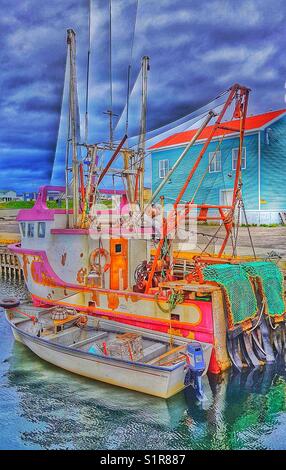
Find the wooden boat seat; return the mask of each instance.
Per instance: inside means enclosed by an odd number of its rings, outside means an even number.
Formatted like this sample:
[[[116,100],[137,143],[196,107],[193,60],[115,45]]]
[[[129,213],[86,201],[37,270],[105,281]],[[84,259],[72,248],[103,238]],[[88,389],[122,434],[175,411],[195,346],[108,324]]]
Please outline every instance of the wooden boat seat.
[[[152,360],[147,363],[149,364],[155,364],[159,362],[167,357],[169,357],[174,354],[178,354],[177,353],[186,349],[186,348],[185,344],[184,346],[179,346],[175,348],[173,348],[165,353],[158,357],[156,357]]]
[[[143,350],[143,359],[142,357],[143,362],[147,362],[152,360],[151,359],[155,358],[159,355],[162,355],[166,350],[167,345],[162,343],[155,343],[153,344],[152,344]]]
[[[19,325],[21,323],[25,322],[29,322],[30,320],[26,318],[13,318],[13,324],[15,325]]]
[[[59,332],[58,333],[54,333],[47,336],[46,339],[50,341],[50,340],[54,340],[60,338],[64,336],[68,336],[75,332],[79,332],[79,328],[76,326],[75,326]]]
[[[77,342],[71,344],[68,346],[72,348],[76,347],[77,348],[84,345],[88,344],[88,343],[96,341],[105,337],[109,335],[108,334],[107,332],[100,332],[93,336]]]

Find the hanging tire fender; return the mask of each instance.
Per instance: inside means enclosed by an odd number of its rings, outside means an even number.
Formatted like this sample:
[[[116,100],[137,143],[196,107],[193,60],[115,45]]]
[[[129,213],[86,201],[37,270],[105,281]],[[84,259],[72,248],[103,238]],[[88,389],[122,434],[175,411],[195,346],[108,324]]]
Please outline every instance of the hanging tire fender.
[[[0,307],[7,309],[14,308],[18,306],[19,306],[20,302],[17,298],[11,297],[0,298]]]

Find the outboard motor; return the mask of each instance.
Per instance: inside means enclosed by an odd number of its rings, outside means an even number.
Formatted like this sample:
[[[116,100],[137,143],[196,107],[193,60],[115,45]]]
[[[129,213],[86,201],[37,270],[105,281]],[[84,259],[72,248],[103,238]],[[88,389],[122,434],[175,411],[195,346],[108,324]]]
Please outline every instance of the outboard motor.
[[[187,385],[192,384],[194,388],[196,396],[201,401],[204,397],[202,382],[202,375],[204,371],[206,366],[203,353],[202,346],[198,342],[194,342],[189,344],[188,343],[186,355],[188,369],[185,378],[185,384]]]

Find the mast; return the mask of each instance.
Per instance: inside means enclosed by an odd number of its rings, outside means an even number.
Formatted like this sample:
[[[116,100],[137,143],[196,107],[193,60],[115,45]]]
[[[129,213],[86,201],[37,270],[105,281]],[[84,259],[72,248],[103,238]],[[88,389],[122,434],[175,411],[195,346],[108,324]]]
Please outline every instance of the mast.
[[[76,49],[75,32],[71,29],[67,29],[67,42],[69,51],[70,71],[70,82],[69,105],[69,124],[71,133],[72,155],[72,188],[73,210],[73,227],[76,227],[78,222],[79,206],[79,165],[77,151],[77,145],[78,109],[77,88],[76,65]]]
[[[139,174],[139,204],[142,211],[144,208],[144,178],[145,164],[144,160],[145,154],[146,125],[147,105],[147,75],[150,68],[149,65],[149,57],[145,55],[142,59],[142,80],[141,103],[141,107],[140,130],[138,148],[138,156],[139,164],[138,168]]]
[[[89,84],[90,66],[91,46],[91,0],[89,0],[88,24],[88,44],[87,63],[86,84],[86,89],[85,110],[85,142],[87,145],[88,139],[88,116],[89,96]]]

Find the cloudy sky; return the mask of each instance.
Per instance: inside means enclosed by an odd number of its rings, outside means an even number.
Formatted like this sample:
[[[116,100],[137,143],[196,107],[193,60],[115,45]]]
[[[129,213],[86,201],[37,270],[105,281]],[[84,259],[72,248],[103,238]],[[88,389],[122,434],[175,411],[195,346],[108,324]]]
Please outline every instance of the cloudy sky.
[[[138,0],[137,18],[136,13],[137,0],[112,0],[112,67],[114,112],[120,115],[125,104],[127,67],[131,59],[131,48],[135,18],[136,22],[132,58],[132,83],[134,83],[140,67],[140,58],[144,55],[150,55],[149,100],[148,129],[154,129],[193,112],[235,82],[240,82],[252,88],[250,107],[251,114],[284,107],[286,71],[285,48],[286,26],[286,0],[272,0],[270,4],[264,0],[162,0]],[[66,29],[71,26],[77,34],[79,91],[81,111],[84,112],[84,101],[88,31],[88,0],[0,0],[1,69],[0,82],[0,189],[35,190],[39,185],[49,183],[53,172],[61,110],[65,69],[66,45]],[[92,0],[92,48],[90,98],[90,141],[107,138],[107,118],[103,113],[109,106],[109,58],[108,54],[109,0]],[[136,104],[132,109],[132,116],[136,122]],[[58,150],[56,164],[60,167],[59,159],[63,158]],[[64,135],[64,121],[62,121],[60,136]],[[132,101],[136,102],[136,85]],[[133,133],[137,124],[133,124]]]

